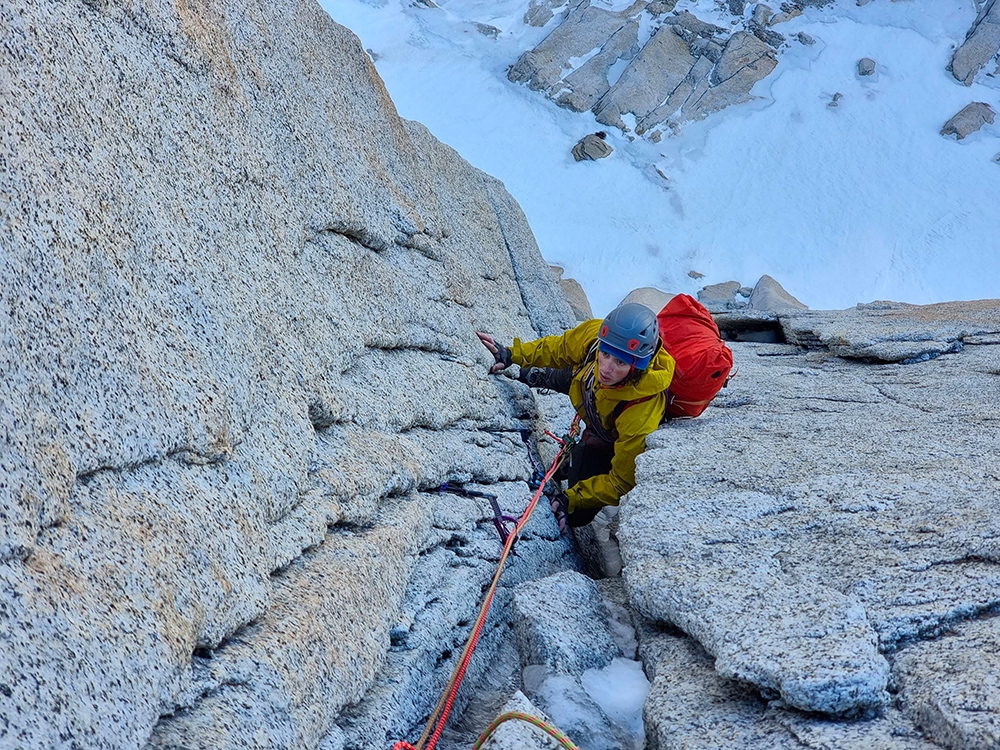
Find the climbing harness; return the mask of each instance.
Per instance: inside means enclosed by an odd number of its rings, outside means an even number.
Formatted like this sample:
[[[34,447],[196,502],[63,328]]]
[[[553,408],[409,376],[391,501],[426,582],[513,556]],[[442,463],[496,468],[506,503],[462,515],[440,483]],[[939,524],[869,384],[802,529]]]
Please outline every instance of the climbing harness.
[[[398,741],[393,746],[393,750],[433,750],[443,732],[449,715],[483,628],[506,561],[517,537],[529,520],[547,483],[560,467],[579,438],[579,414],[574,419],[569,432],[561,441],[562,445],[552,464],[515,527],[508,535],[491,584],[487,591],[472,631],[441,698],[428,720],[424,730],[416,745],[412,745],[404,741]],[[563,745],[570,750],[578,750],[573,744]],[[532,724],[536,721],[541,722],[533,717]]]
[[[498,504],[498,499],[496,495],[475,490],[468,489],[461,485],[446,482],[437,489],[438,492],[449,492],[463,496],[487,499],[491,506],[494,516],[492,521],[502,542],[505,546],[511,533],[507,527],[507,523],[517,524],[517,518],[504,514]],[[517,554],[512,545],[512,554]]]

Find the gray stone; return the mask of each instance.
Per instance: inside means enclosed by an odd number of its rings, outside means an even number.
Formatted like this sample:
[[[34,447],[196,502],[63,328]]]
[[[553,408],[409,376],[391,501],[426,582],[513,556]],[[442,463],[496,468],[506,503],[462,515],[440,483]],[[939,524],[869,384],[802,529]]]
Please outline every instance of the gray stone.
[[[545,578],[524,583],[515,590],[513,605],[514,626],[522,666],[543,665],[558,673],[578,677],[587,669],[604,667],[619,655],[608,627],[606,613],[602,607],[600,594],[593,580],[578,573],[568,571]]]
[[[555,84],[548,93],[549,98],[553,99],[558,105],[582,112],[591,108],[610,88],[608,77],[610,67],[621,59],[628,59],[634,56],[638,50],[638,38],[639,26],[637,20],[631,19],[615,32],[596,55],[591,57],[577,69]]]
[[[832,95],[830,103],[826,106],[833,108],[837,108],[839,105],[839,103],[843,97],[843,93],[837,92]]]
[[[641,287],[631,291],[621,302],[620,304],[631,302],[642,304],[655,312],[661,310],[670,300],[674,295],[663,291],[654,287]]]
[[[745,302],[737,302],[735,298],[742,288],[739,281],[729,281],[706,286],[697,292],[697,299],[712,312],[718,312],[746,306]]]
[[[816,43],[816,39],[810,35],[804,32],[798,32],[796,35],[797,40],[802,44],[808,46],[812,46]]]
[[[649,13],[655,16],[662,15],[673,11],[679,0],[654,0],[645,8]]]
[[[477,31],[485,36],[496,39],[500,36],[501,30],[494,26],[480,23],[476,23],[475,26]]]
[[[625,129],[622,114],[630,113],[639,118],[645,117],[669,96],[690,71],[695,61],[688,48],[688,44],[669,25],[663,25],[653,36],[638,55],[632,60],[619,79],[593,108],[597,122]]]
[[[785,42],[785,37],[781,34],[771,29],[751,22],[748,27],[756,37],[775,49]]]
[[[857,71],[859,76],[870,76],[874,74],[876,70],[876,62],[870,58],[865,57],[859,60],[857,64]]]
[[[802,15],[803,10],[801,6],[783,2],[781,5],[781,12],[777,13],[770,21],[771,26],[786,22]]]
[[[563,269],[558,266],[551,266],[558,278],[561,289],[577,321],[584,321],[593,319],[594,315],[585,291],[577,280],[563,277]]]
[[[728,8],[731,13],[738,16],[743,16],[747,4],[747,0],[728,0]]]
[[[973,102],[962,109],[945,124],[940,132],[946,136],[954,135],[960,140],[977,131],[987,124],[992,124],[995,119],[995,112],[990,105],[984,102]]]
[[[952,73],[956,79],[966,85],[971,86],[979,70],[1000,52],[1000,4],[993,0],[987,0],[967,34],[965,42],[955,51],[950,66]]]
[[[926,734],[941,746],[961,750],[1000,747],[1000,673],[997,668],[997,660],[1000,655],[1000,617],[990,616],[982,620],[958,623],[940,638],[908,645],[894,657],[893,669],[904,710]]]
[[[955,302],[921,306],[902,303],[880,302],[859,305],[855,308],[841,311],[795,313],[791,311],[779,315],[784,336],[788,342],[807,347],[824,347],[841,357],[882,362],[915,362],[933,358],[945,353],[961,351],[966,344],[1000,341],[1000,300],[983,300],[972,302]]]
[[[800,713],[782,706],[780,701],[766,701],[748,684],[722,677],[714,670],[712,658],[693,640],[678,633],[661,632],[648,628],[642,633],[640,650],[646,672],[654,676],[644,712],[648,748],[682,747],[691,750],[714,750],[725,747],[747,750],[799,750],[811,748],[818,750],[933,750],[936,746],[920,737],[920,733],[891,707],[878,719],[854,722],[832,721]]]
[[[550,91],[564,76],[565,70],[564,66],[570,59],[588,56],[594,49],[603,48],[606,42],[624,26],[628,25],[630,16],[646,4],[642,1],[624,11],[617,13],[591,6],[588,0],[580,0],[572,5],[564,20],[535,48],[523,54],[508,72],[508,79],[516,83],[525,83],[533,90]]]
[[[731,81],[740,79],[740,89],[747,93],[754,83],[767,75],[777,64],[773,51],[754,36],[746,32],[737,32],[730,39],[725,48],[722,58],[714,70],[711,78],[713,86],[717,87]]]
[[[768,26],[773,13],[772,7],[762,3],[758,3],[754,8],[752,13],[751,22],[752,23],[762,28]]]
[[[786,291],[778,282],[768,275],[764,275],[759,279],[750,296],[747,305],[750,309],[760,311],[774,311],[790,309],[805,310],[809,308]]]
[[[605,158],[611,154],[614,149],[607,143],[606,139],[597,134],[588,134],[575,144],[571,151],[573,156],[576,161],[590,160],[596,160]]]
[[[550,3],[540,3],[535,0],[531,0],[526,11],[525,10],[523,20],[526,25],[531,26],[543,26],[553,19],[552,8],[549,7]]]
[[[647,438],[647,449],[637,462],[638,486],[622,501],[618,534],[631,601],[646,616],[675,623],[698,640],[714,658],[717,673],[758,684],[767,696],[779,693],[786,703],[833,713],[883,704],[888,667],[883,655],[910,648],[911,641],[945,634],[964,620],[988,616],[1000,603],[1000,520],[991,509],[1000,484],[994,465],[1000,437],[992,427],[1000,418],[996,397],[1000,335],[983,332],[957,355],[911,364],[869,365],[787,345],[732,343],[739,374],[701,419],[670,424]],[[887,310],[876,320],[899,339],[931,337],[947,316],[963,321],[972,314],[998,321],[1000,302]],[[976,654],[990,654],[990,645],[969,648],[969,681],[977,679]],[[996,692],[986,702],[981,726],[993,725]],[[858,318],[873,317],[876,310],[861,310]],[[844,555],[844,539],[850,539],[850,555]],[[935,690],[952,693],[946,682]]]

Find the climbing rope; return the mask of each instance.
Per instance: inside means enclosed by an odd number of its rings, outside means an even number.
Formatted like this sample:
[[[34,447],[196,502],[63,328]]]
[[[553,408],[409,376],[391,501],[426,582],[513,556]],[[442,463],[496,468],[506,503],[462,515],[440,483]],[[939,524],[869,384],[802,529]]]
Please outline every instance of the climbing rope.
[[[563,733],[555,727],[530,714],[519,711],[512,711],[503,714],[495,719],[480,736],[473,746],[471,750],[481,750],[483,745],[500,725],[506,721],[514,719],[526,722],[542,730],[552,737],[566,750],[580,750],[577,746]]]
[[[561,444],[561,448],[517,524],[506,540],[491,584],[487,592],[471,634],[441,698],[429,718],[426,726],[416,746],[403,741],[396,742],[392,750],[433,750],[441,736],[459,689],[483,628],[506,561],[510,553],[514,542],[530,518],[546,485],[568,456],[568,452],[575,443],[579,432],[579,415],[574,418],[568,435],[563,439],[557,439]]]

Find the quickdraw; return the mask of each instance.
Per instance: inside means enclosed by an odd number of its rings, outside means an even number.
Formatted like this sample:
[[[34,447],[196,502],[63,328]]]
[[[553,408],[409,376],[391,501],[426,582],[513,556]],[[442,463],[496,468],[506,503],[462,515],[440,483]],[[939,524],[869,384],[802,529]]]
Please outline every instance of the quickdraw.
[[[518,519],[503,513],[499,505],[497,496],[493,494],[466,488],[460,485],[447,482],[437,488],[437,492],[448,492],[468,497],[484,498],[488,500],[494,515],[493,522],[502,544],[506,545],[511,532],[507,527],[508,522],[516,526]],[[511,551],[514,555],[518,554],[513,549],[513,542]]]

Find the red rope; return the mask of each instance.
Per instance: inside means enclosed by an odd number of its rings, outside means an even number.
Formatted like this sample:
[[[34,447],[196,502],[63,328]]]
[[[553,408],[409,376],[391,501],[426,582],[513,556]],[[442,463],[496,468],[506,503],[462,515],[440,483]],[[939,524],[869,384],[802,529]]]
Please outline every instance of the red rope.
[[[433,750],[444,730],[447,720],[484,625],[505,563],[514,543],[533,512],[548,482],[558,469],[570,441],[559,440],[562,446],[536,492],[506,542],[491,585],[482,605],[476,623],[458,664],[449,681],[450,686],[430,717],[422,735],[415,748],[404,742],[397,742],[392,750]],[[573,435],[578,431],[579,415],[574,418],[569,435]],[[431,727],[436,721],[436,726],[426,746],[424,742]]]

